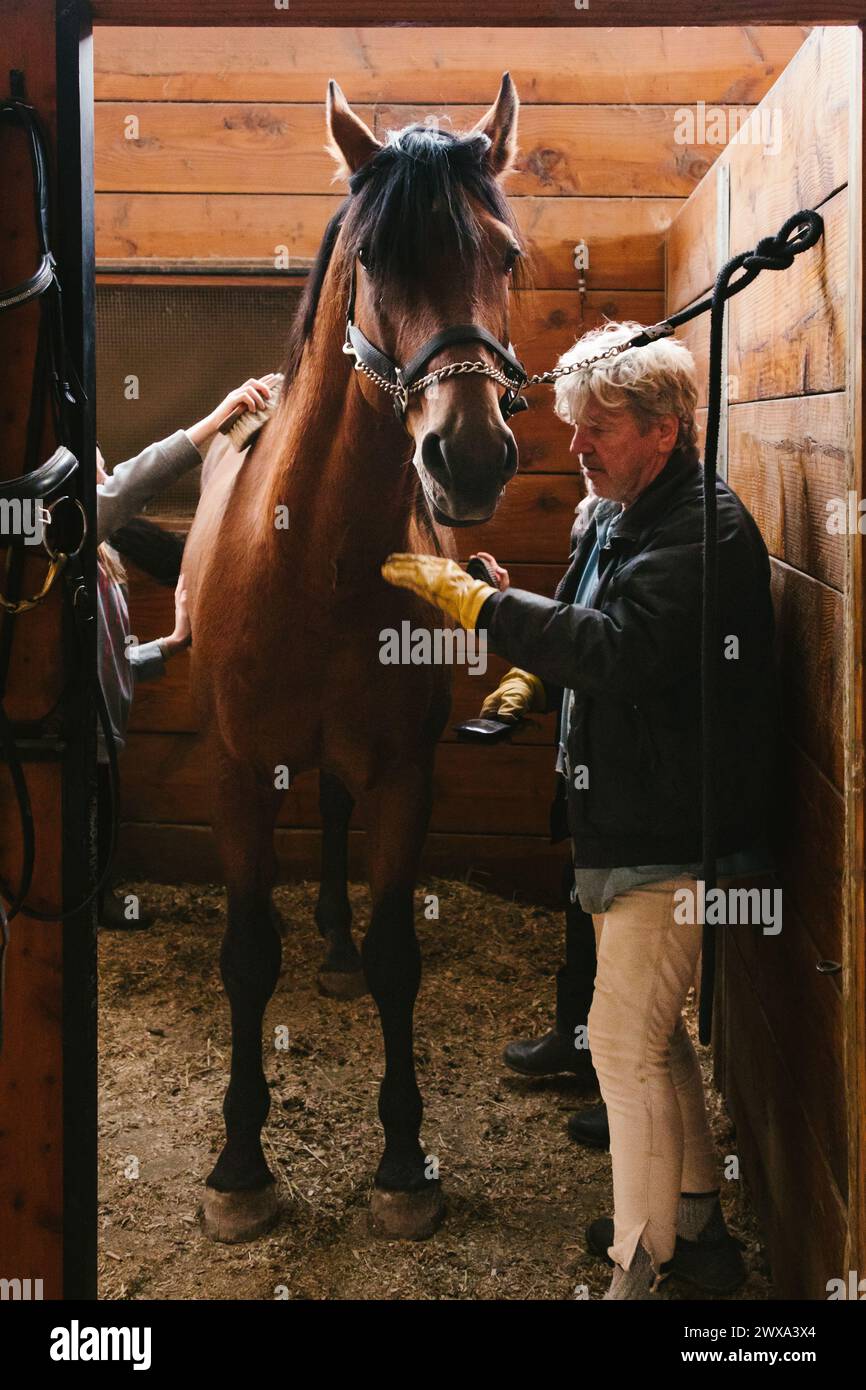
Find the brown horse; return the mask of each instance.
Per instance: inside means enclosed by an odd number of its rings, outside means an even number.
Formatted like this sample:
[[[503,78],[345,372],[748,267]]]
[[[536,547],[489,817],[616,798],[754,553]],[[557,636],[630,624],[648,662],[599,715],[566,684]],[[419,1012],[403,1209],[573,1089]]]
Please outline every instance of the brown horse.
[[[332,993],[351,994],[365,978],[380,1014],[386,1060],[378,1108],[386,1139],[372,1201],[375,1227],[390,1236],[419,1238],[434,1231],[445,1212],[439,1182],[419,1142],[422,1106],[413,1059],[413,1010],[421,975],[412,898],[430,811],[434,753],[450,708],[448,666],[384,665],[379,658],[383,629],[431,628],[437,617],[429,605],[382,580],[379,567],[391,551],[450,553],[447,527],[485,522],[517,466],[516,447],[490,376],[457,374],[409,397],[402,422],[389,396],[342,351],[351,284],[358,328],[396,362],[408,363],[426,341],[449,326],[471,324],[508,344],[508,289],[521,242],[499,182],[516,153],[517,96],[506,73],[497,100],[480,124],[463,136],[416,123],[380,143],[331,82],[327,99],[328,145],[353,189],[328,226],[293,326],[280,405],[252,448],[239,452],[220,441],[206,460],[204,488],[185,557],[194,636],[192,678],[213,790],[213,823],[229,898],[220,969],[231,1007],[232,1059],[224,1108],[226,1143],[205,1187],[204,1230],[216,1240],[251,1240],[277,1218],[276,1196],[260,1140],[270,1101],[262,1064],[261,1021],[280,969],[280,938],[270,898],[276,871],[273,834],[281,797],[279,770],[319,769],[323,834],[321,884],[315,916],[328,950],[320,978]],[[346,886],[348,823],[357,800],[364,820],[372,915],[360,956],[353,942]],[[496,351],[464,341],[438,350],[426,370],[471,357],[496,365]]]

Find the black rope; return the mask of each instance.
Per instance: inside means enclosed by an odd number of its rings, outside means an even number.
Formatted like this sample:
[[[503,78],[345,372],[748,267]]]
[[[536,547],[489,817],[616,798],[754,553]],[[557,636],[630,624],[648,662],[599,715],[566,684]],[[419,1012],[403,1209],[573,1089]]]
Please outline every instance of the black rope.
[[[667,320],[674,327],[710,309],[709,389],[703,483],[704,505],[701,670],[702,853],[702,872],[705,895],[717,886],[717,840],[716,787],[718,764],[718,722],[719,678],[722,656],[718,626],[717,464],[722,392],[724,308],[728,299],[754,281],[762,269],[781,270],[791,267],[795,256],[814,246],[823,234],[824,222],[818,211],[802,210],[789,217],[776,235],[762,238],[754,250],[732,258],[718,273],[711,297]],[[713,925],[704,923],[702,937],[702,962],[699,1013],[699,1039],[704,1045],[711,1041],[715,976],[716,939]],[[743,274],[737,281],[731,279],[742,268]]]

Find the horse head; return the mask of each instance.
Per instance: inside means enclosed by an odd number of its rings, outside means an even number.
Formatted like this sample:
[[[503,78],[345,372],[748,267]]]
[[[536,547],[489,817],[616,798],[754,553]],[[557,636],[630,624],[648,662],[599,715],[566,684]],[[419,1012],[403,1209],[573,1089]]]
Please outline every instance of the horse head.
[[[355,378],[368,403],[378,411],[392,411],[395,401],[380,381],[392,368],[399,384],[415,359],[415,380],[455,363],[480,360],[500,374],[500,381],[476,371],[443,376],[398,401],[400,417],[414,443],[413,461],[433,516],[444,525],[476,525],[489,519],[518,464],[517,445],[501,408],[502,374],[511,375],[515,364],[508,350],[509,289],[525,249],[500,183],[515,159],[518,97],[507,72],[495,103],[474,128],[461,134],[441,128],[435,119],[388,133],[383,143],[352,110],[335,81],[329,84],[327,103],[328,148],[351,185],[334,249],[341,265],[357,346],[381,379],[359,370]]]

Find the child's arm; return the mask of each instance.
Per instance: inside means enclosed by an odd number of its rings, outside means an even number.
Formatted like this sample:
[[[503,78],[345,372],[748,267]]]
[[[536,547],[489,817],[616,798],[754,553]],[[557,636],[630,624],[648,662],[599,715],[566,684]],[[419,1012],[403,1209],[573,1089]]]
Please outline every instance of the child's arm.
[[[220,425],[240,406],[253,410],[262,409],[271,389],[265,380],[251,379],[227,396],[213,412],[186,430],[179,430],[165,439],[150,445],[137,456],[118,465],[107,479],[97,484],[97,543],[106,539],[111,533],[137,515],[151,498],[201,462],[204,453]]]
[[[191,630],[188,609],[187,592],[183,574],[181,573],[175,591],[175,628],[169,636],[142,644],[134,643],[127,648],[127,658],[130,662],[136,683],[160,677],[165,674],[165,663],[173,654],[188,647],[191,642]]]

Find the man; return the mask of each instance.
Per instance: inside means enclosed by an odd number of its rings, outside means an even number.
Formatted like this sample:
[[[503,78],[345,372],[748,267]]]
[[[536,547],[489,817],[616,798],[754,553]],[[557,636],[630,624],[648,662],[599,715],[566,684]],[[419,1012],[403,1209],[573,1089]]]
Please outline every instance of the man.
[[[607,1300],[650,1298],[674,1265],[703,1260],[716,1266],[718,1288],[742,1281],[742,1261],[724,1222],[698,1061],[683,1023],[682,1008],[699,964],[702,929],[698,913],[685,921],[677,905],[698,899],[701,851],[700,653],[703,509],[695,414],[697,395],[693,359],[685,346],[667,337],[577,371],[557,381],[556,412],[575,426],[573,445],[585,476],[601,500],[554,600],[511,588],[501,592],[471,578],[455,562],[426,556],[390,556],[382,570],[388,580],[414,590],[470,628],[486,628],[490,650],[514,662],[527,687],[523,708],[545,710],[564,702],[562,756],[577,898],[593,918],[598,960],[588,1039],[609,1116],[615,1217],[596,1220],[587,1232],[591,1247],[615,1264]],[[719,884],[766,870],[773,730],[772,619],[767,551],[753,518],[722,480],[717,482],[720,623],[717,814]],[[640,325],[610,323],[582,338],[561,361],[579,363],[638,332]],[[582,580],[594,568],[591,598]]]

